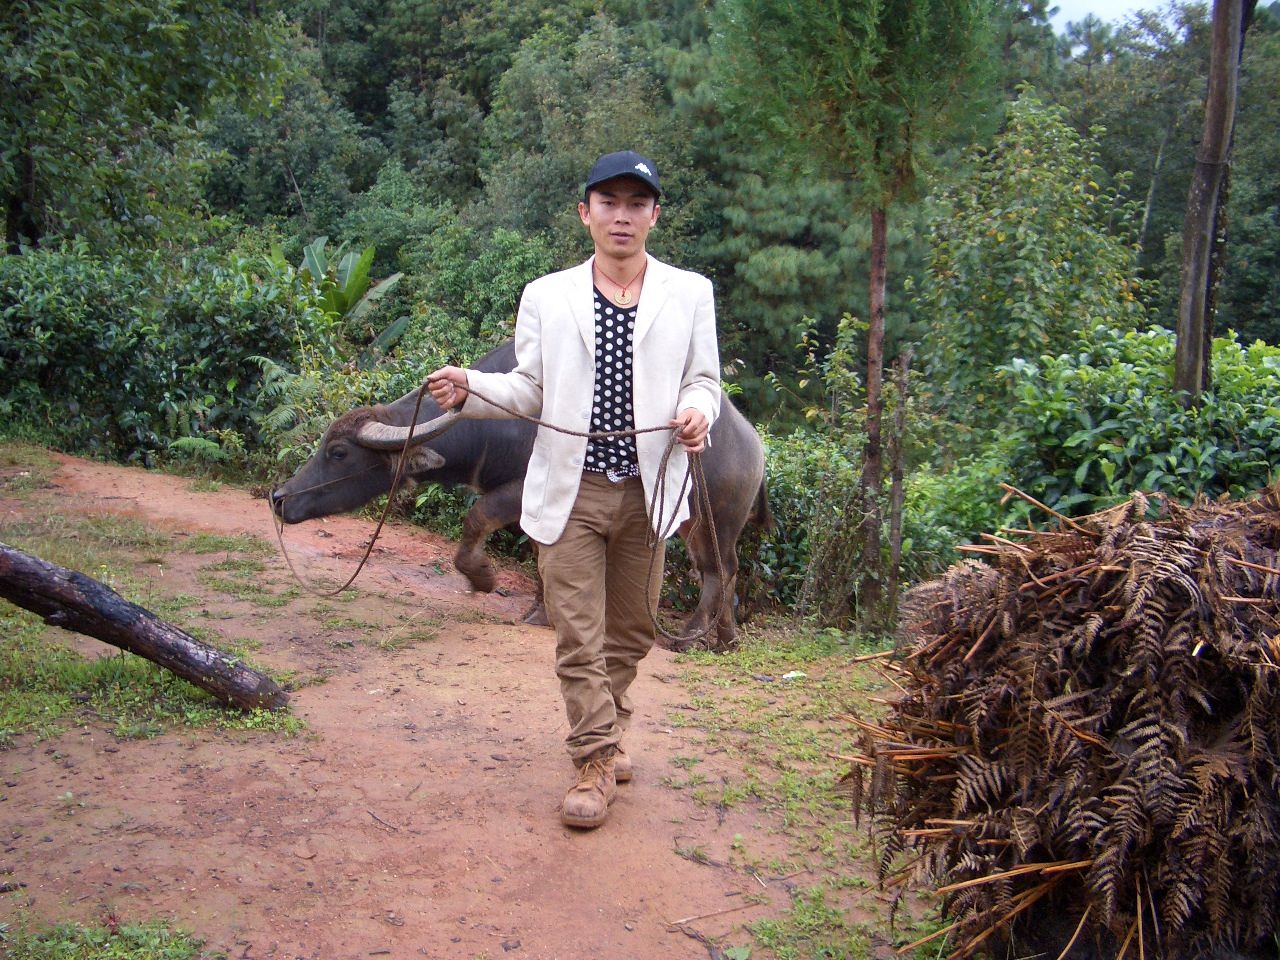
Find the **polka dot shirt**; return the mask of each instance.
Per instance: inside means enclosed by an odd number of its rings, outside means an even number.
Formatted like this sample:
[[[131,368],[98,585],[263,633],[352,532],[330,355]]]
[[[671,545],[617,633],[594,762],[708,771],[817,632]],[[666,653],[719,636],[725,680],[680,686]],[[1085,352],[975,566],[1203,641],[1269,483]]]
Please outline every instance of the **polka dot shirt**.
[[[595,293],[595,353],[596,371],[592,415],[589,430],[593,432],[627,430],[634,428],[632,385],[632,358],[634,327],[637,310],[636,304],[626,308],[616,306],[596,288]],[[588,440],[584,470],[605,474],[616,482],[627,477],[639,475],[635,437],[626,437]]]

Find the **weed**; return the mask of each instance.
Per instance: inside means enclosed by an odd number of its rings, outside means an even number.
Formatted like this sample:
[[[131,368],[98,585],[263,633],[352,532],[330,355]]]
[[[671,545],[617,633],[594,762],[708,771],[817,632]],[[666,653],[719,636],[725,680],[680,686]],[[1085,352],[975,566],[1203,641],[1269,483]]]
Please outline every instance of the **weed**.
[[[724,781],[717,803],[724,808],[731,808],[740,804],[749,799],[761,799],[764,795],[762,788],[752,777],[740,782]]]
[[[121,923],[113,916],[108,916],[106,924],[100,927],[88,927],[77,924],[63,924],[35,932],[23,926],[8,930],[0,929],[0,946],[7,960],[212,960],[213,956],[202,951],[203,943],[184,932],[160,923],[138,925]]]
[[[321,625],[326,629],[333,630],[373,630],[377,628],[375,624],[365,621],[343,616],[334,616],[323,620]]]
[[[274,547],[266,541],[248,534],[230,535],[223,535],[200,532],[193,534],[178,544],[179,549],[196,554],[206,554],[222,552],[235,553],[245,553],[257,556],[268,556],[274,552]]]
[[[214,571],[223,571],[247,574],[260,573],[266,571],[266,565],[260,560],[254,557],[235,556],[231,555],[205,568]]]
[[[821,957],[825,960],[867,960],[870,956],[870,943],[861,931],[848,925],[841,911],[827,904],[824,890],[819,886],[797,892],[794,896],[790,912],[782,917],[756,921],[749,928],[760,944],[773,951],[780,960],[797,960],[802,957]]]
[[[219,576],[207,571],[201,571],[197,576],[198,581],[203,585],[231,596],[238,600],[258,606],[272,608],[285,606],[299,595],[296,589],[290,588],[278,593],[272,593],[268,585],[258,578],[242,576]]]
[[[679,790],[687,788],[697,787],[707,782],[707,777],[703,774],[694,772],[685,778],[681,779],[670,776],[664,777],[660,781],[670,788]]]
[[[710,865],[712,861],[710,855],[702,846],[696,846],[689,847],[677,846],[674,851],[678,856],[696,863],[706,865]]]

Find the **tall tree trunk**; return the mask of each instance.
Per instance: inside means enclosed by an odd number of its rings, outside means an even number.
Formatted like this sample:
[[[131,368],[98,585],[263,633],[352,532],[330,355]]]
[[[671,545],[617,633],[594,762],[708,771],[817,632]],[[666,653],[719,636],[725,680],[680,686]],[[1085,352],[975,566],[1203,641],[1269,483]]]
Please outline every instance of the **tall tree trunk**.
[[[869,324],[867,346],[867,365],[866,444],[860,485],[863,514],[863,574],[859,591],[859,620],[866,629],[885,630],[882,606],[883,565],[880,545],[881,519],[881,497],[883,482],[882,447],[884,311],[887,270],[887,215],[884,206],[872,210],[870,266]]]
[[[1176,332],[1174,387],[1185,394],[1185,403],[1193,406],[1211,382],[1209,356],[1212,334],[1212,283],[1219,212],[1229,159],[1238,90],[1239,69],[1244,33],[1257,0],[1214,0],[1209,76],[1203,131],[1189,193],[1182,237],[1181,290]]]

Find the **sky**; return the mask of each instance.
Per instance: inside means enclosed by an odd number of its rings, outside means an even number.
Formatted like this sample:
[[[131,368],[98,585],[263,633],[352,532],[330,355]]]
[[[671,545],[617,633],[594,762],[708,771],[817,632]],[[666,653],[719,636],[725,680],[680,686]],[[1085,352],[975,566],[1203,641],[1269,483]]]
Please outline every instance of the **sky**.
[[[1147,0],[1147,2],[1129,2],[1129,0],[1051,0],[1050,5],[1059,7],[1059,13],[1051,19],[1056,32],[1060,33],[1064,30],[1067,23],[1082,21],[1087,14],[1092,13],[1105,22],[1116,23],[1124,20],[1130,12],[1142,9],[1156,9],[1163,5],[1161,0]]]

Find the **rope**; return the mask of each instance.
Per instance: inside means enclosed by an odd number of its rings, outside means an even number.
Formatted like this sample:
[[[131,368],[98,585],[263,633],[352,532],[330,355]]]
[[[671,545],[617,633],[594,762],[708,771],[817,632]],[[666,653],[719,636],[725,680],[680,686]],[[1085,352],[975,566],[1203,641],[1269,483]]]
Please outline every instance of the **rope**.
[[[658,479],[650,499],[649,510],[650,522],[646,537],[646,545],[651,551],[649,570],[646,579],[646,606],[655,631],[669,641],[680,644],[702,641],[718,626],[725,604],[725,573],[712,515],[708,490],[699,452],[687,454],[688,464],[675,501],[677,505],[691,488],[700,494],[692,498],[690,540],[705,523],[716,563],[718,578],[718,595],[715,613],[704,630],[696,634],[676,635],[667,630],[659,623],[656,614],[659,599],[652,595],[651,586],[660,544],[675,532],[673,524],[665,529],[655,528],[652,518],[657,517],[660,525],[666,509],[666,478],[669,461],[678,441],[674,428],[668,425],[612,431],[578,431],[552,424],[496,402],[468,385],[465,390],[511,417],[570,436],[589,439],[609,439],[665,431],[669,431],[671,435],[659,464]]]
[[[674,428],[666,425],[615,431],[581,432],[549,423],[501,404],[468,386],[468,392],[511,417],[567,435],[589,439],[610,439],[669,430],[671,435],[659,464],[658,481],[651,496],[649,507],[650,524],[646,536],[646,545],[651,551],[649,569],[646,579],[646,605],[654,631],[668,640],[680,644],[701,641],[718,626],[725,603],[725,572],[713,521],[708,490],[699,453],[689,453],[687,467],[674,503],[679,503],[688,491],[699,494],[692,497],[690,539],[705,525],[716,562],[719,588],[716,610],[705,629],[696,634],[677,635],[665,630],[656,617],[657,598],[652,596],[651,587],[660,544],[674,532],[674,523],[664,530],[655,528],[652,518],[657,517],[660,525],[666,509],[666,476],[670,458],[678,441]],[[297,572],[284,545],[283,521],[273,508],[272,514],[281,551],[292,574],[304,589],[318,597],[332,597],[347,589],[362,571],[383,528],[401,481],[410,443],[408,437],[398,456],[396,470],[388,497],[376,528],[356,569],[342,586],[327,592],[318,592],[304,581]],[[411,424],[415,424],[427,386],[425,380],[418,391]],[[313,485],[295,492],[292,496],[350,479],[345,477]]]
[[[343,585],[331,591],[320,591],[304,581],[295,568],[285,546],[283,535],[284,521],[272,505],[271,511],[278,541],[282,554],[291,573],[302,588],[312,595],[323,598],[336,596],[351,586],[362,571],[385,524],[402,480],[404,467],[410,445],[407,439],[398,456],[396,469],[386,503],[367,547],[355,570]],[[340,482],[344,482],[374,469],[368,468],[345,477],[319,483],[290,494],[294,496]],[[425,380],[419,389],[411,422],[416,424],[423,396],[428,388]]]

